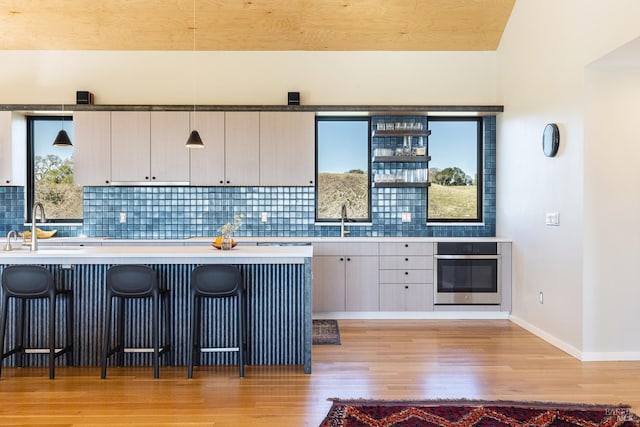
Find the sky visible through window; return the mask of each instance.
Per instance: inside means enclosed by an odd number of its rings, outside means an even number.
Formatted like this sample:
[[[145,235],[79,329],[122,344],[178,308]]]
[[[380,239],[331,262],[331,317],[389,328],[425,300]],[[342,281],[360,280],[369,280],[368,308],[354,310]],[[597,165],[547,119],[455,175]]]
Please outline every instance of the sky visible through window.
[[[56,147],[52,145],[58,132],[62,129],[66,131],[73,143],[74,139],[73,130],[73,122],[64,120],[40,120],[35,123],[34,136],[35,152],[36,156],[46,157],[48,155],[55,155],[63,159],[69,159],[72,157],[73,147]]]
[[[477,174],[478,157],[477,148],[477,121],[429,121],[429,128],[431,134],[429,137],[429,155],[432,157],[428,167],[432,168],[443,169],[449,167],[458,167],[464,171],[469,177],[474,178]]]
[[[318,123],[318,141],[322,141],[322,149],[318,151],[318,171],[325,173],[344,173],[354,169],[360,169],[367,174],[369,161],[368,150],[369,123],[367,120],[357,121],[320,121]],[[368,142],[363,145],[363,141]]]

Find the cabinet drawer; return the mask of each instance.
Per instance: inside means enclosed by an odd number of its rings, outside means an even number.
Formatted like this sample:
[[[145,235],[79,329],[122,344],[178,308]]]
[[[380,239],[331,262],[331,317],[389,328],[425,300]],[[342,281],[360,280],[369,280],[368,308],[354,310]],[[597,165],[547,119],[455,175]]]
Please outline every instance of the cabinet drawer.
[[[433,256],[409,255],[404,256],[384,256],[380,257],[380,269],[422,269],[433,270]]]
[[[380,270],[380,283],[397,283],[401,284],[414,283],[433,283],[433,270],[408,270]]]
[[[380,311],[426,311],[427,305],[426,286],[421,284],[380,284]]]
[[[434,250],[433,249],[434,244],[426,242],[386,242],[384,243],[380,243],[380,255],[433,255]]]
[[[314,255],[340,255],[344,256],[349,255],[378,256],[378,243],[348,242],[334,242],[328,243],[313,243],[313,249]]]

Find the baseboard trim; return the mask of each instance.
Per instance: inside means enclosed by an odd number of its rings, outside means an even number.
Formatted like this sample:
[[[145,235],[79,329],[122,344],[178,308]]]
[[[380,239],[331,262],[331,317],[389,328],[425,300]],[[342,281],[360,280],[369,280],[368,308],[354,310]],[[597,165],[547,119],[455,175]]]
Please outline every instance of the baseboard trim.
[[[541,329],[518,317],[510,314],[509,320],[521,327],[568,354],[582,361],[582,352],[573,346],[563,341]]]
[[[314,312],[312,316],[315,319],[326,319],[347,320],[352,319],[356,320],[360,319],[365,320],[400,320],[404,319],[413,320],[418,320],[422,319],[429,320],[509,320],[509,312],[477,311],[453,311],[449,312],[439,311],[435,312]]]

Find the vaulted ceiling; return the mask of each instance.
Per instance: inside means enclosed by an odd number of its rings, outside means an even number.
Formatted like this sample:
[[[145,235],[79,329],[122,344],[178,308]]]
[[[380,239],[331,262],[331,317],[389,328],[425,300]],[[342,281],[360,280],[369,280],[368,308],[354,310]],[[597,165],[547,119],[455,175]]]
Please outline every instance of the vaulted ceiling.
[[[0,50],[122,50],[285,51],[289,50],[322,51],[488,51],[497,49],[515,0],[178,0],[8,0],[0,2]]]

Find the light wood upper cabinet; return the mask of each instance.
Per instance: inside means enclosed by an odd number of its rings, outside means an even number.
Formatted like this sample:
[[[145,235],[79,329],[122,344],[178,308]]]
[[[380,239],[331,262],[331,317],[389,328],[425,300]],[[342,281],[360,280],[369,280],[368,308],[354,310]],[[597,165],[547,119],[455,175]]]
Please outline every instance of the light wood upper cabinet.
[[[190,176],[190,181],[191,185],[199,185],[204,186],[219,185],[223,183],[225,178],[225,112],[193,112],[190,114],[191,120],[191,129],[197,129],[204,143],[204,147],[189,149],[191,161]]]
[[[73,151],[74,173],[74,183],[78,185],[95,186],[109,184],[111,180],[111,111],[76,111],[73,116],[74,132]]]
[[[239,186],[256,186],[261,184],[260,179],[260,171],[261,167],[260,160],[260,113],[256,112],[225,112],[225,174],[224,185]]]
[[[260,112],[260,185],[267,186],[310,186],[314,184],[315,168],[315,114],[311,112]]]
[[[0,154],[1,152],[0,161],[0,185],[12,185],[12,135],[11,131],[12,125],[12,111],[0,111]]]
[[[190,133],[190,121],[189,112],[150,112],[151,123],[150,164],[152,181],[167,182],[181,182],[188,183],[189,179],[190,158],[189,149],[184,146]]]
[[[165,182],[169,183],[182,182],[187,183],[189,179],[189,149],[184,147],[190,131],[189,126],[189,112],[147,112],[115,111],[111,114],[111,132],[112,182]]]
[[[113,111],[111,115],[111,157],[112,161],[111,170],[112,181],[119,182],[142,182],[151,180],[150,157],[150,112]]]

